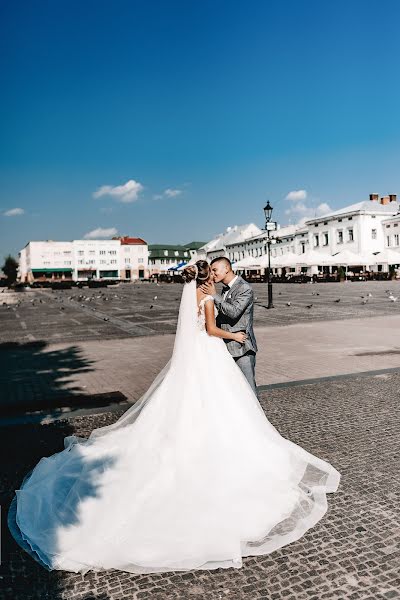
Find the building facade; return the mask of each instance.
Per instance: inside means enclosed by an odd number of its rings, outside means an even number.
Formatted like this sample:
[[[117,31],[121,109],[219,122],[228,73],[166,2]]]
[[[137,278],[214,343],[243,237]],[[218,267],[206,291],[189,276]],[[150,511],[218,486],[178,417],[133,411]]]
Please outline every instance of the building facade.
[[[112,239],[120,239],[120,260],[121,276],[123,279],[130,280],[148,278],[150,273],[149,268],[149,252],[147,243],[142,238],[134,238],[127,236]]]
[[[192,242],[186,245],[150,244],[148,258],[150,274],[160,274],[185,263],[194,262],[199,258],[198,251],[204,244],[204,242]]]
[[[281,227],[271,233],[271,265],[274,273],[280,273],[284,267],[289,272],[306,272],[310,274],[325,270],[334,270],[341,265],[345,251],[354,257],[354,266],[358,265],[374,271],[386,271],[391,267],[383,252],[385,248],[398,249],[400,255],[400,231],[400,207],[395,194],[381,197],[375,193],[369,195],[369,200],[359,202],[306,221],[300,224]],[[218,255],[227,256],[234,265],[246,260],[251,270],[259,263],[260,270],[265,269],[267,262],[267,232],[258,228],[254,235],[248,235],[249,225],[228,228],[226,234],[217,237],[204,246],[205,257],[209,260]],[[232,228],[239,234],[236,239],[231,233]]]
[[[140,238],[127,237],[108,240],[75,240],[67,242],[62,242],[50,240],[44,241],[30,241],[19,253],[19,281],[30,283],[36,281],[65,279],[63,280],[84,281],[92,279],[135,279],[148,277],[148,256],[147,243]]]

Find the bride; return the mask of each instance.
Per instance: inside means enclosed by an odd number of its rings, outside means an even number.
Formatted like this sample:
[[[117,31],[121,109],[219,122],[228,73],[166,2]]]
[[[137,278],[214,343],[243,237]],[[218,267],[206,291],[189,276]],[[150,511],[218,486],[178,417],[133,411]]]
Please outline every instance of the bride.
[[[64,450],[41,460],[25,477],[15,495],[8,514],[8,525],[16,541],[48,570],[64,570],[78,573],[114,569],[135,573],[151,573],[197,569],[241,568],[243,556],[268,554],[300,538],[323,517],[327,510],[326,494],[337,490],[341,475],[333,466],[281,436],[267,418],[246,378],[228,351],[222,337],[244,342],[245,334],[228,332],[216,327],[213,297],[202,294],[199,286],[212,277],[208,262],[198,261],[183,271],[184,284],[172,357],[144,395],[113,424],[93,430],[88,439],[71,436],[64,438]]]

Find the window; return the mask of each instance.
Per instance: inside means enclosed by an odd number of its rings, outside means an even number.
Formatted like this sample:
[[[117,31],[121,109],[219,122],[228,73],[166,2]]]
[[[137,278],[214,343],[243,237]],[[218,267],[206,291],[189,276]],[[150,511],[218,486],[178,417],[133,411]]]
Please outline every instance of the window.
[[[350,242],[354,241],[354,236],[353,229],[351,228],[349,229],[348,230],[348,242]]]
[[[188,256],[188,254],[186,250],[184,253],[184,256]]]
[[[138,263],[143,263],[144,261],[144,259],[143,258],[139,258],[138,261]]]
[[[390,224],[385,226],[387,227],[385,228],[390,228]]]
[[[348,217],[349,222],[351,219],[352,221],[352,217]]]
[[[314,247],[319,247],[319,236],[318,234],[314,234]]]
[[[100,264],[106,264],[106,260],[100,260]]]
[[[387,243],[388,248],[391,244],[390,241],[391,241],[390,238],[389,234],[387,237],[386,235]]]
[[[126,254],[128,252],[129,252],[130,249],[129,246],[125,246],[124,250]],[[100,250],[100,255],[102,253]]]
[[[343,232],[342,230],[338,230],[337,233],[337,242],[338,244],[342,244],[343,242]]]
[[[372,239],[375,239],[373,240],[377,239],[377,229],[372,229],[371,232]]]
[[[164,256],[168,256],[168,250],[164,250]]]
[[[89,255],[93,256],[94,254],[95,256],[95,251],[94,250],[90,250],[89,253]]]
[[[109,250],[109,254],[114,255],[116,254],[116,250]]]
[[[327,232],[324,232],[323,235],[323,246],[328,246],[329,242],[329,237]]]
[[[83,261],[85,260],[81,259],[79,261],[78,259],[78,264],[82,264],[85,262]]]
[[[175,256],[178,256],[179,254],[178,250],[177,252],[176,250],[174,253]]]
[[[104,250],[100,250],[99,253],[101,255],[105,255],[106,253],[106,251]]]
[[[64,261],[64,265],[71,265],[71,261]]]
[[[91,259],[87,261],[89,262],[87,263],[91,264],[95,264],[95,260],[93,259]]]
[[[394,227],[398,227],[398,223],[396,223],[392,226]]]
[[[84,252],[83,250],[79,250],[78,253],[79,256],[81,256],[85,253]]]
[[[394,237],[394,244],[395,246],[399,246],[399,234],[395,234]]]
[[[117,262],[117,260],[113,259],[111,260],[110,261],[111,264],[116,264]]]
[[[130,258],[128,257],[126,258],[125,259],[125,264],[129,264],[130,262]]]
[[[305,242],[301,242],[301,253],[305,253]]]
[[[342,218],[340,218],[339,217],[338,222],[342,222]]]
[[[64,253],[62,254],[66,255],[70,255],[71,253],[71,251],[66,250],[62,252]]]

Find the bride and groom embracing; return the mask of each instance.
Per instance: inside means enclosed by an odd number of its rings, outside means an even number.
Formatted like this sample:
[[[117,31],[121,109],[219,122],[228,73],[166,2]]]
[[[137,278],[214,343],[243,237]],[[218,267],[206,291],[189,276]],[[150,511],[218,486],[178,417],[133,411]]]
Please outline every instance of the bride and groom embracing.
[[[8,524],[15,541],[47,570],[63,570],[82,573],[115,569],[135,573],[147,573],[241,567],[243,557],[268,554],[300,538],[323,517],[328,508],[326,494],[337,490],[341,475],[332,465],[280,435],[267,418],[257,398],[254,376],[256,345],[253,330],[253,291],[246,282],[233,274],[229,261],[222,257],[210,263],[200,260],[183,270],[184,283],[172,356],[142,397],[113,424],[95,429],[87,439],[72,435],[64,438],[64,450],[40,460],[24,477],[8,511]],[[216,282],[224,282],[222,296],[215,291]]]

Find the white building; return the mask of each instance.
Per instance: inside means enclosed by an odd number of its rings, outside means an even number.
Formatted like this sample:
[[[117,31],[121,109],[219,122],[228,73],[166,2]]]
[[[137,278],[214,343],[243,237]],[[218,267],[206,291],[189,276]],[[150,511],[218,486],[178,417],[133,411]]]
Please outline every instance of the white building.
[[[400,214],[395,215],[395,216],[382,220],[384,243],[385,248],[390,248],[397,251],[400,251],[400,240],[399,236],[400,232]]]
[[[198,254],[198,249],[204,246],[204,242],[198,242],[194,241],[184,245],[160,244],[153,244],[149,245],[149,269],[151,274],[159,274],[178,267],[180,265],[191,264],[203,256]]]
[[[128,236],[120,237],[120,261],[121,277],[128,280],[148,278],[149,274],[149,252],[147,243],[142,238],[133,238]]]
[[[76,281],[84,281],[90,279],[120,279],[120,244],[119,240],[74,240],[71,242],[74,253],[74,269],[72,279]]]
[[[48,280],[67,279],[77,281],[83,281],[91,279],[118,279],[123,278],[134,279],[147,276],[148,270],[148,257],[147,244],[143,239],[126,237],[107,240],[75,240],[67,242],[49,241],[30,241],[19,253],[19,279],[23,282],[31,282],[37,280]],[[124,247],[128,247],[129,251],[127,253]]]
[[[283,267],[289,272],[313,274],[322,271],[332,271],[341,266],[352,266],[371,271],[388,271],[393,259],[396,255],[384,253],[385,248],[398,249],[400,262],[400,249],[398,227],[400,230],[400,207],[395,194],[379,198],[379,194],[370,194],[369,200],[356,203],[306,221],[305,223],[278,228],[275,232],[271,232],[271,265],[275,273],[280,273]],[[204,246],[205,255],[208,260],[221,255],[227,256],[239,270],[242,260],[244,269],[263,271],[267,265],[267,233],[258,228],[255,234],[248,236],[248,226],[240,226],[240,234],[237,239],[226,234],[217,237]],[[228,233],[235,228],[228,228]]]
[[[229,253],[227,249],[229,247],[233,244],[242,244],[251,237],[261,234],[262,230],[255,224],[252,223],[238,226],[228,227],[225,232],[220,234],[206,244],[203,245],[198,251],[198,259],[205,259],[209,261],[219,256],[225,256],[229,258]]]
[[[46,241],[30,241],[19,253],[19,279],[23,282],[28,282],[42,278],[59,279],[72,279],[74,268],[74,255],[72,242],[61,242],[48,240]]]

